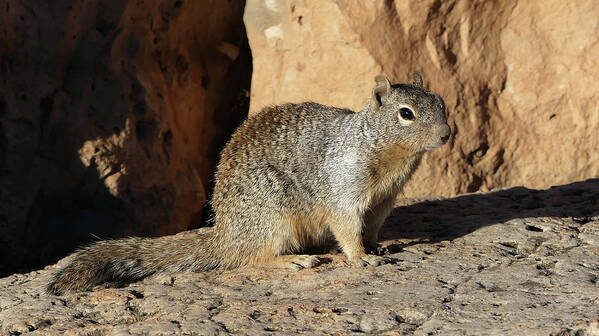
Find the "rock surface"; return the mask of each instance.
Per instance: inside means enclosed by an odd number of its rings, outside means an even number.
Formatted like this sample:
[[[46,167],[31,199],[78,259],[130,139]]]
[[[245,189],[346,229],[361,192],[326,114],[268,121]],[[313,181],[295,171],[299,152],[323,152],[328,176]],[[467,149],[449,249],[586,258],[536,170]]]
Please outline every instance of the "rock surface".
[[[284,333],[320,334],[448,335],[599,335],[599,180],[594,179],[539,191],[520,187],[448,198],[404,201],[394,211],[382,232],[382,245],[386,247],[391,263],[377,267],[358,268],[348,264],[341,254],[323,254],[321,264],[315,268],[298,271],[256,269],[252,268],[154,277],[119,289],[97,289],[92,292],[74,292],[57,298],[40,292],[54,267],[26,274],[16,274],[0,280],[0,334],[19,335],[167,335],[171,334],[208,335],[235,333],[257,335]]]
[[[249,88],[251,62],[242,22],[243,3],[170,0],[152,1],[99,0],[85,1],[33,1],[0,0],[0,257],[0,275],[20,267],[43,266],[93,238],[93,234],[106,238],[130,235],[159,235],[177,232],[201,223],[202,206],[208,195],[218,151],[236,123],[247,115],[247,102],[243,89]]]
[[[410,82],[413,69],[420,69],[429,88],[445,98],[453,134],[450,144],[429,154],[405,190],[407,196],[450,195],[517,185],[533,188],[541,188],[599,176],[599,96],[596,89],[599,76],[599,33],[599,2],[591,0],[568,2],[553,0],[542,2],[492,1],[366,1],[248,0],[244,17],[254,61],[250,113],[255,113],[264,105],[308,100],[358,110],[364,106],[370,95],[375,74],[384,73],[394,82]]]

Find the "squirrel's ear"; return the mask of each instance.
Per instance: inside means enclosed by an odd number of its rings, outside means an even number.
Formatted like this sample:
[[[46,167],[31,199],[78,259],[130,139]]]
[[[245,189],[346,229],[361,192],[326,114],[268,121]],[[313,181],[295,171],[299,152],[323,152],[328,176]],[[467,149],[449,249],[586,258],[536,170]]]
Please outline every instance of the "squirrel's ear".
[[[391,85],[389,81],[386,77],[382,75],[379,75],[375,77],[375,86],[372,92],[372,98],[374,103],[375,103],[377,108],[381,106],[382,104],[382,97],[389,93],[391,89]]]
[[[420,72],[417,70],[415,70],[414,75],[414,79],[413,83],[414,85],[419,87],[423,87],[423,81]]]

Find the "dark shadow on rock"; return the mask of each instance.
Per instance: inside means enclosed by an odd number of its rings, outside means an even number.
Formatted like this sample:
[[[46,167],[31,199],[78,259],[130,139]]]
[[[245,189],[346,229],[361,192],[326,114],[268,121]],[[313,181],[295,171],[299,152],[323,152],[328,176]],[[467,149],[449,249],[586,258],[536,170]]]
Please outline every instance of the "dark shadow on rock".
[[[205,111],[196,109],[184,113],[218,113],[218,120],[209,120],[200,126],[212,127],[213,146],[219,147],[230,131],[247,113],[251,68],[251,56],[242,23],[243,3],[219,4],[221,12],[227,9],[231,26],[210,26],[215,31],[222,28],[229,44],[242,46],[235,61],[214,50],[212,35],[198,29],[199,34],[211,35],[205,41],[199,36],[190,36],[195,58],[186,61],[178,52],[186,46],[184,42],[171,48],[169,24],[190,4],[211,6],[211,4],[178,2],[148,3],[121,0],[37,2],[7,0],[0,13],[0,277],[16,272],[26,272],[55,262],[79,247],[99,239],[119,238],[130,235],[151,236],[172,233],[173,213],[190,212],[192,208],[201,215],[202,202],[175,202],[181,194],[176,188],[185,188],[186,194],[200,194],[204,176],[196,177],[193,165],[185,155],[172,149],[182,136],[171,130],[165,106],[170,87],[150,80],[142,65],[160,67],[161,75],[182,78],[178,84],[200,80],[187,74],[202,67],[202,71],[227,69],[227,83],[215,75],[207,86],[214,97]],[[216,163],[214,158],[202,157],[206,176]],[[187,228],[188,222],[181,221],[176,228]],[[176,158],[179,162],[180,171],[172,168]]]
[[[108,69],[114,34],[126,3],[113,1],[108,10],[101,4],[73,8],[73,3],[40,4],[29,6],[17,1],[8,1],[0,17],[0,33],[4,44],[0,43],[0,104],[4,106],[0,127],[3,135],[0,183],[0,212],[4,215],[0,219],[0,276],[17,271],[27,271],[44,265],[82,244],[95,239],[91,233],[101,236],[124,233],[122,224],[127,216],[121,201],[109,193],[94,161],[87,166],[83,164],[78,152],[86,141],[102,137],[108,137],[124,129],[128,112],[128,108],[120,78]],[[69,31],[64,31],[70,16],[85,15],[88,20],[72,26]],[[105,35],[100,34],[94,22],[103,24]]]
[[[407,239],[414,239],[414,241],[404,245],[393,244],[387,247],[390,253],[398,252],[401,248],[421,242],[431,243],[454,239],[465,235],[485,226],[503,223],[512,219],[532,217],[547,217],[570,218],[581,223],[588,221],[590,217],[599,215],[599,179],[588,179],[588,180],[559,186],[555,186],[545,190],[536,190],[523,187],[516,187],[484,193],[469,194],[446,199],[425,201],[395,208],[382,230],[380,240]],[[532,231],[542,230],[530,224],[526,229]]]

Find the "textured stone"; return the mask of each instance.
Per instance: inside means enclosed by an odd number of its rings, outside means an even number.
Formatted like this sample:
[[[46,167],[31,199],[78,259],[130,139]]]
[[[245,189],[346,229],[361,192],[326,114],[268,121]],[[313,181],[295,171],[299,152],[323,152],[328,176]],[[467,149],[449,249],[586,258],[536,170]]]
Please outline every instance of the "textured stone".
[[[449,144],[427,155],[405,192],[406,196],[448,195],[518,185],[540,188],[599,176],[599,107],[599,96],[595,87],[599,73],[597,57],[599,53],[599,3],[591,0],[573,2],[459,1],[366,1],[248,0],[244,16],[254,61],[250,113],[256,113],[263,106],[291,101],[296,102],[307,100],[360,110],[369,98],[374,76],[382,72],[395,82],[410,82],[413,69],[421,70],[427,87],[443,96],[446,102],[453,136]]]
[[[40,291],[54,267],[26,274],[15,274],[0,280],[0,334],[47,335],[65,334],[76,335],[155,335],[176,334],[214,335],[233,333],[256,335],[271,333],[320,335],[361,333],[391,335],[599,335],[599,180],[588,180],[545,190],[533,190],[520,187],[448,198],[404,201],[404,205],[396,208],[383,228],[381,242],[393,262],[377,267],[359,268],[348,263],[343,255],[335,253],[323,255],[321,264],[314,268],[297,271],[250,268],[196,273],[182,273],[150,278],[119,289],[98,287],[92,292],[72,292],[60,297],[49,296]]]
[[[0,0],[0,256],[0,274],[22,267],[42,266],[97,236],[109,238],[131,235],[164,235],[201,224],[202,206],[207,198],[219,149],[231,130],[247,114],[247,99],[242,89],[248,89],[251,63],[242,23],[243,2],[167,1],[132,1],[114,0],[29,2]]]

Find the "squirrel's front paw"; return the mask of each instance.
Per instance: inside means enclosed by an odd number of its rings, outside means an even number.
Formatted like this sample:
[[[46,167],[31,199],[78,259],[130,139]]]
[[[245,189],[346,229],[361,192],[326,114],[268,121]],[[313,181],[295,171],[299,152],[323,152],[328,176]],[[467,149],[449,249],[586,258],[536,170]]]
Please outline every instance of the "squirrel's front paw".
[[[364,254],[357,257],[352,258],[351,261],[357,265],[362,267],[370,265],[375,266],[381,265],[387,263],[388,259],[374,255],[368,254]]]

